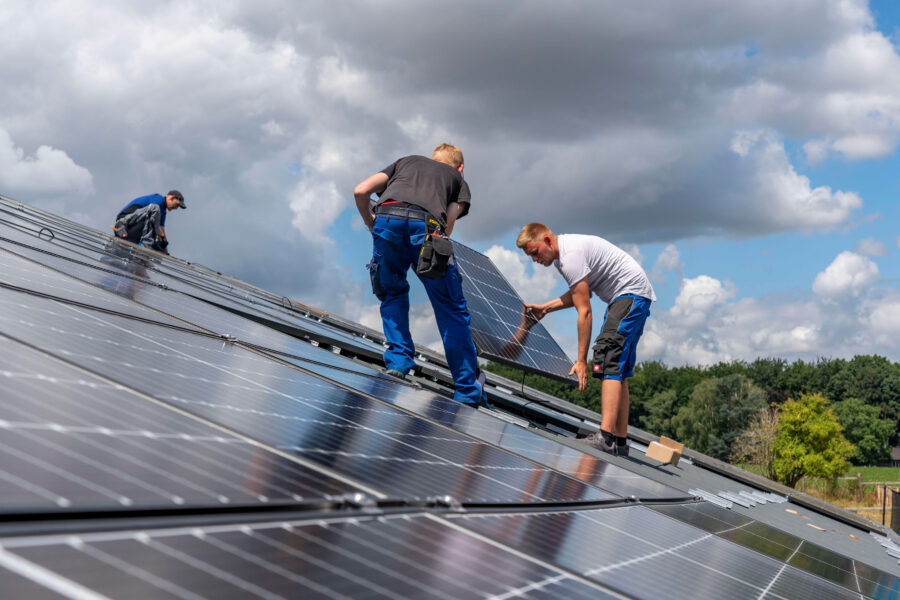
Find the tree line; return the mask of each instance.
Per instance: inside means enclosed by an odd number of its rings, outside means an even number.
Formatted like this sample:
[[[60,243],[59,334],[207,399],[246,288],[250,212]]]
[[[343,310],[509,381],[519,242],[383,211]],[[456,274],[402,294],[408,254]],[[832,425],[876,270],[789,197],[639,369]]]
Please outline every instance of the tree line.
[[[803,475],[838,476],[850,465],[873,465],[889,461],[891,447],[900,445],[900,365],[878,355],[863,355],[848,360],[823,358],[810,362],[772,358],[718,363],[708,367],[668,367],[659,362],[640,363],[629,381],[630,403],[630,424],[647,431],[676,439],[689,447],[722,460],[760,464],[771,477],[792,485]],[[600,380],[593,380],[584,395],[565,383],[531,374],[524,376],[525,384],[595,411],[601,411]],[[486,368],[516,381],[523,381],[522,371],[492,363]]]

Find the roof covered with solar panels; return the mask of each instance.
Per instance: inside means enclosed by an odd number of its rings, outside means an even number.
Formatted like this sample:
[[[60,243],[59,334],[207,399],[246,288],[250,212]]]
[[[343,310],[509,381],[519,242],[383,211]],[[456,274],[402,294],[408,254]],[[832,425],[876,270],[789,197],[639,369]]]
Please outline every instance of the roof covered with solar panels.
[[[451,378],[441,354],[420,348],[415,376],[406,383],[381,374],[382,334],[196,265],[124,244],[94,230],[0,196],[0,587],[8,597],[340,598],[369,597],[450,598],[900,598],[900,539],[873,523],[689,450],[675,468],[642,456],[653,435],[631,429],[632,457],[602,455],[573,439],[598,427],[599,415],[489,373],[488,392],[494,410],[475,409],[452,402]],[[533,329],[527,338],[516,338],[518,296],[483,255],[457,244],[473,319],[473,333],[481,355],[565,380],[565,355],[545,330]]]

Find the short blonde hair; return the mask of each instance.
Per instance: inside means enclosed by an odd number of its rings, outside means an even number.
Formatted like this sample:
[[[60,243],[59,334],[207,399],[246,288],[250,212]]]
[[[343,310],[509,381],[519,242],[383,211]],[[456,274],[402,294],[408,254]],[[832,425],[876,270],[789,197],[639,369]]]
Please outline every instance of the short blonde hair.
[[[550,228],[543,224],[538,222],[532,222],[522,228],[517,238],[516,244],[518,248],[524,248],[528,242],[537,241],[544,237],[552,234]]]
[[[448,143],[442,143],[435,148],[431,157],[433,160],[447,164],[455,168],[457,168],[464,163],[463,154],[459,148]]]

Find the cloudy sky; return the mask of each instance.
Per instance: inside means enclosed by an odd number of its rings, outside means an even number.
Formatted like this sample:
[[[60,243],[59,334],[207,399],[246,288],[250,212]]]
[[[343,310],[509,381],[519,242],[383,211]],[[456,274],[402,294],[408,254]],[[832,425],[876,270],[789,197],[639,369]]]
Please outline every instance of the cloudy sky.
[[[177,187],[191,208],[169,215],[171,253],[377,328],[377,305],[365,282],[371,242],[352,204],[353,185],[403,155],[427,153],[443,140],[462,147],[473,198],[472,213],[457,226],[455,238],[493,257],[527,301],[541,301],[565,291],[554,268],[533,270],[513,244],[520,225],[538,219],[560,232],[596,234],[624,247],[644,264],[658,294],[638,357],[678,365],[772,356],[809,359],[877,353],[900,361],[900,160],[900,12],[890,0],[794,0],[498,1],[486,2],[230,0],[108,3],[5,0],[0,7],[0,193],[104,230],[130,198]],[[416,341],[440,347],[429,309],[419,291],[413,311]],[[571,356],[575,352],[574,310],[548,316],[550,329]]]

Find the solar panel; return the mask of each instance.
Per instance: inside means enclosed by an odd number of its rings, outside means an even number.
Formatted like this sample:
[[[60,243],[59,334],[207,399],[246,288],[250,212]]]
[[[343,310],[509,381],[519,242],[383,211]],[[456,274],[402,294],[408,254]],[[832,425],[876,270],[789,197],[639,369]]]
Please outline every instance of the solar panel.
[[[644,507],[627,507],[588,511],[518,515],[464,515],[447,517],[493,540],[512,546],[562,569],[576,573],[630,596],[641,598],[658,598],[664,592],[666,598],[691,600],[697,598],[757,599],[762,598],[858,599],[859,595],[837,585],[738,545],[669,519]]]
[[[4,393],[0,409],[0,508],[9,512],[33,512],[37,510],[247,504],[308,499],[359,491],[356,487],[272,453],[231,434],[205,424],[11,340],[1,337],[6,352],[0,353],[0,383]]]
[[[573,363],[562,350],[543,325],[538,322],[529,328],[523,328],[523,301],[488,257],[454,240],[454,259],[461,274],[463,291],[471,317],[472,336],[480,356],[486,357],[501,363],[522,368],[528,371],[574,383],[578,380],[568,375]]]
[[[601,587],[494,545],[433,518],[421,516],[400,518],[365,518],[247,524],[176,529],[117,532],[60,537],[0,539],[0,564],[40,579],[45,585],[55,585],[72,598],[83,588],[110,598],[138,597],[213,598],[392,598],[453,599],[514,598],[591,600],[616,598]],[[0,587],[6,590],[11,577],[0,572]]]
[[[803,570],[823,577],[850,589],[875,597],[889,596],[892,590],[900,590],[900,579],[894,576],[864,564],[745,516],[705,503],[685,505],[653,507],[657,511],[715,534],[741,545],[788,563]]]
[[[88,369],[127,384],[132,388],[339,473],[365,485],[383,489],[387,494],[422,498],[434,495],[451,495],[463,502],[512,502],[609,498],[608,494],[546,468],[345,389],[215,339],[140,322],[109,314],[98,314],[0,288],[0,330]]]
[[[272,326],[280,326],[282,331],[313,339],[322,343],[336,344],[369,356],[380,357],[383,352],[382,345],[371,340],[349,334],[314,320],[273,307],[267,303],[254,303],[245,298],[215,292],[184,279],[175,278],[161,271],[159,265],[140,256],[131,256],[131,250],[123,243],[116,241],[109,242],[113,250],[109,253],[99,250],[87,249],[73,255],[55,239],[47,240],[18,230],[5,223],[0,223],[0,242],[0,247],[61,271],[66,272],[123,296],[142,301],[138,296],[156,288],[176,290],[237,313],[253,317]],[[67,253],[65,257],[56,254]]]

